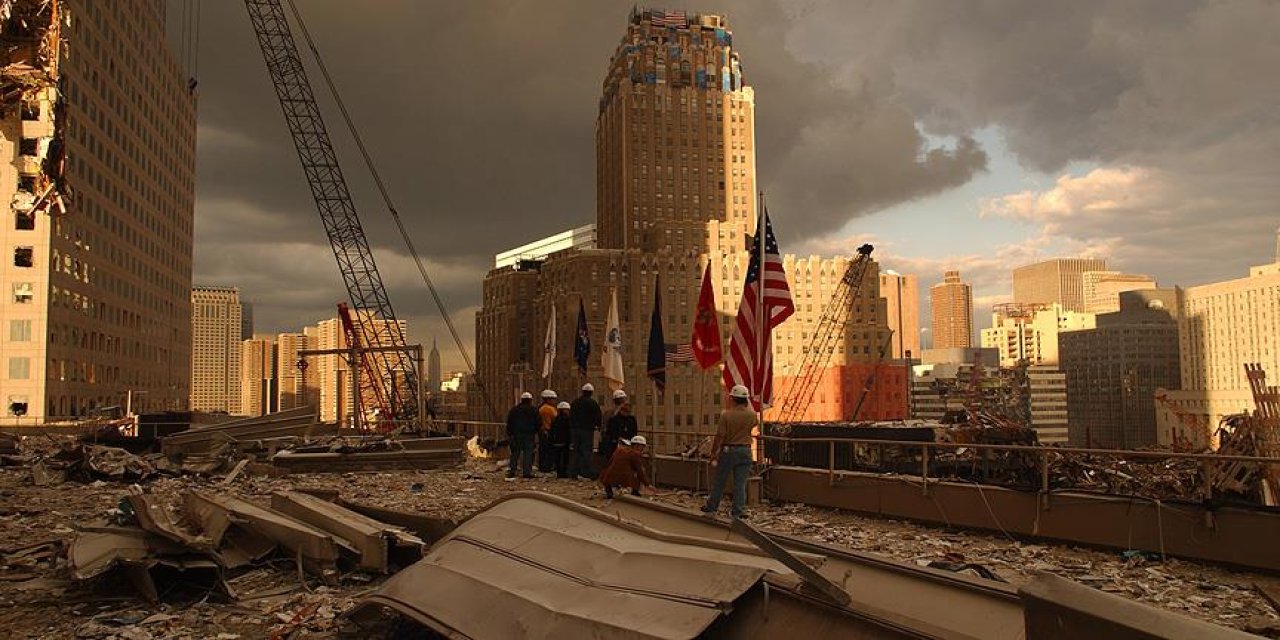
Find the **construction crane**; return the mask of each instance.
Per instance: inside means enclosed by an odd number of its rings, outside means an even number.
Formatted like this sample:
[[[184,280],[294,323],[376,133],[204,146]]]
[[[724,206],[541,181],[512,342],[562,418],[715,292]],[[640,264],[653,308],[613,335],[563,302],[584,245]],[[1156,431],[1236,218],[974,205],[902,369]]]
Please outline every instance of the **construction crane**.
[[[357,425],[363,425],[370,402],[377,407],[380,419],[411,423],[418,418],[417,375],[404,334],[394,312],[325,125],[297,47],[281,0],[244,0],[252,25],[315,203],[350,298],[351,307],[339,309],[349,347],[359,354],[359,362],[350,364],[360,369],[359,389],[354,389]],[[390,405],[393,398],[401,399],[394,408]]]
[[[857,255],[849,263],[834,293],[820,316],[809,344],[803,352],[800,364],[781,406],[778,416],[778,422],[785,423],[794,422],[802,418],[811,401],[822,376],[836,349],[837,341],[844,333],[853,305],[859,294],[871,262],[872,245],[864,244],[857,249]]]

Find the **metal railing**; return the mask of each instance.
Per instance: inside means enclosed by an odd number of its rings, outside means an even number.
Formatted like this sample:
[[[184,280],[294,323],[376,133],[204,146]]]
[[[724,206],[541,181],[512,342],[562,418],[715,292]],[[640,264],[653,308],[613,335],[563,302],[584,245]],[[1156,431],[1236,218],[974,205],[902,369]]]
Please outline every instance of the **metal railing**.
[[[827,456],[826,464],[830,485],[836,482],[835,472],[848,470],[837,466],[837,445],[858,446],[876,450],[876,456],[867,456],[874,460],[885,460],[884,450],[888,447],[898,447],[908,451],[919,449],[918,474],[922,481],[922,491],[927,495],[932,474],[931,470],[939,459],[935,452],[939,450],[969,450],[982,453],[985,460],[987,451],[1012,452],[1034,456],[1039,473],[1039,490],[1046,498],[1051,491],[1050,475],[1051,457],[1057,455],[1108,458],[1126,460],[1191,460],[1199,462],[1202,485],[1200,489],[1202,499],[1210,499],[1213,495],[1211,465],[1236,462],[1276,465],[1280,465],[1280,457],[1270,457],[1130,450],[973,443],[904,441],[826,437],[801,438],[761,435],[756,441],[765,443],[774,442],[793,447],[802,446],[825,445]],[[813,468],[812,464],[797,465]],[[951,478],[936,477],[935,481]]]

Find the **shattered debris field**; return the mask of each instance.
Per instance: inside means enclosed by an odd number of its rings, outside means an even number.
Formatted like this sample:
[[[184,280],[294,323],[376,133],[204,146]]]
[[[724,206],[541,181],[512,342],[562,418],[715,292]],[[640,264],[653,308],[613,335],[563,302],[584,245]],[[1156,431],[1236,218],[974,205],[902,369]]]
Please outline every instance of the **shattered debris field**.
[[[63,552],[80,531],[108,531],[130,517],[130,483],[103,481],[34,486],[27,467],[0,468],[0,547],[4,552],[0,576],[0,625],[8,638],[244,638],[433,637],[406,635],[390,617],[382,627],[361,630],[341,615],[389,579],[377,569],[340,564],[328,575],[313,570],[299,554],[275,552],[252,558],[222,576],[233,596],[201,579],[198,569],[153,571],[156,601],[150,602],[127,577],[111,571],[91,580],[74,581]],[[751,526],[911,563],[994,577],[1018,587],[1039,571],[1051,572],[1099,590],[1217,624],[1280,638],[1280,616],[1263,594],[1277,592],[1280,579],[1141,553],[1119,553],[1019,542],[996,535],[928,527],[905,522],[874,519],[794,504],[771,504],[752,509]],[[361,504],[459,521],[511,492],[533,490],[556,494],[608,512],[611,508],[594,482],[543,477],[508,484],[494,461],[468,460],[461,468],[337,474],[296,474],[280,477],[240,473],[228,484],[219,477],[162,477],[140,485],[147,500],[173,512],[194,492],[225,503],[239,498],[259,507],[279,506],[280,492],[300,491],[333,496]],[[698,506],[700,497],[675,490],[648,499],[685,507]]]

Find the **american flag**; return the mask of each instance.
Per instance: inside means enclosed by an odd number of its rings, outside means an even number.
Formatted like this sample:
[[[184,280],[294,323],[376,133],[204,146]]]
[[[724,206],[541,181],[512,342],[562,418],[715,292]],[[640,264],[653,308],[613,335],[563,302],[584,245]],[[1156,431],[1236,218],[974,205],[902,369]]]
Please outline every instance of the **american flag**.
[[[690,362],[694,360],[693,352],[691,344],[687,343],[675,344],[665,343],[665,359],[668,364]]]
[[[655,26],[676,27],[683,27],[687,25],[687,14],[683,11],[669,11],[665,12],[657,10],[652,11],[652,21]]]
[[[772,360],[771,331],[794,313],[794,305],[771,224],[766,209],[762,215],[764,234],[757,233],[751,249],[751,256],[723,377],[726,388],[741,384],[747,387],[757,410],[769,405],[772,397]],[[759,289],[761,285],[760,242],[763,237],[764,244],[763,287],[763,309],[759,308]]]

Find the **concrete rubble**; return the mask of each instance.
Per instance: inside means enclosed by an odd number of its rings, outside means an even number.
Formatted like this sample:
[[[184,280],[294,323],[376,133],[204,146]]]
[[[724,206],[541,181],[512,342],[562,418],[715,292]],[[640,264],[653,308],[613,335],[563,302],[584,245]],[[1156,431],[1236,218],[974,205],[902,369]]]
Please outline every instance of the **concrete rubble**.
[[[457,470],[409,470],[374,473],[259,475],[247,469],[227,485],[217,476],[158,476],[134,489],[128,481],[100,480],[95,483],[33,486],[25,468],[0,468],[0,621],[13,637],[64,637],[215,638],[222,633],[250,639],[293,633],[301,637],[370,637],[342,616],[388,580],[373,550],[387,549],[387,572],[407,565],[466,518],[512,491],[495,462],[474,460]],[[1280,589],[1280,582],[1272,577],[1141,554],[1123,554],[1017,542],[991,535],[865,518],[800,505],[782,504],[753,509],[752,526],[877,554],[920,566],[946,562],[976,574],[979,566],[1015,587],[1032,583],[1037,572],[1049,572],[1108,593],[1219,624],[1279,636],[1280,615],[1260,593]],[[74,580],[67,550],[78,544],[90,551],[103,536],[119,544],[120,553],[87,564],[96,572],[104,559],[112,565],[88,580]],[[609,511],[594,483],[540,478],[514,486],[551,492]],[[688,508],[701,499],[684,491],[654,495],[653,500]],[[334,540],[335,560],[329,565],[326,548],[313,529]],[[229,525],[219,533],[222,516],[257,517]],[[277,527],[270,538],[254,526]],[[191,514],[200,504],[210,508],[204,515]],[[156,600],[149,601],[148,584],[154,585]],[[397,624],[383,616],[381,629]]]

